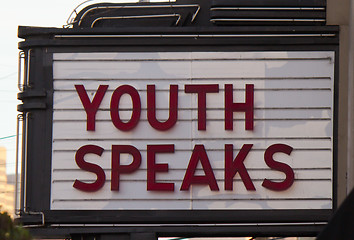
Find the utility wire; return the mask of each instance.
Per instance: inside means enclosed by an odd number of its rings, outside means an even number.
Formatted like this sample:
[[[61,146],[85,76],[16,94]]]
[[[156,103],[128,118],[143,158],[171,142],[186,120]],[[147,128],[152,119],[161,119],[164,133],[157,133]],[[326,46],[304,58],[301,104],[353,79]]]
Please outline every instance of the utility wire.
[[[13,73],[0,77],[0,80],[2,80],[14,75],[18,73],[17,72],[13,72]]]
[[[9,135],[11,136],[1,137],[0,140],[2,140],[15,137],[18,135]]]

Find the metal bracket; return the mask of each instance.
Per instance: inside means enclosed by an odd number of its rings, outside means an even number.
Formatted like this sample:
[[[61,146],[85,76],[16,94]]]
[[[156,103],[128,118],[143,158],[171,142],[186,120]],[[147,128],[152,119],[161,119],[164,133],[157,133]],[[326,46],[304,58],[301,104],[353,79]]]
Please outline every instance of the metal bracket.
[[[31,100],[43,98],[47,96],[47,94],[45,90],[28,90],[26,91],[25,91],[18,93],[18,99],[23,101],[24,103],[17,106],[17,110],[20,112],[27,112],[31,110],[38,109],[46,109],[46,103],[42,101],[31,101]]]
[[[15,215],[20,215],[21,209],[19,208],[18,189],[19,180],[18,182],[18,176],[19,170],[18,172],[19,164],[19,157],[20,139],[20,122],[24,120],[24,116],[23,114],[19,114],[17,117],[17,124],[16,143],[16,163],[15,182]]]
[[[25,201],[26,181],[27,161],[26,157],[27,137],[27,121],[29,113],[24,114],[19,114],[17,117],[17,127],[16,150],[16,169],[15,178],[16,176],[15,185],[15,213],[17,216],[21,216],[21,222],[27,222],[26,227],[40,227],[45,225],[45,216],[43,212],[26,212]],[[20,181],[21,186],[20,203],[19,202],[19,196],[18,192],[19,188],[18,174],[19,164],[20,134],[20,124],[21,120],[23,122],[22,148],[21,182]],[[40,220],[33,215],[40,215]]]
[[[46,97],[46,95],[47,95],[45,90],[33,90],[29,91],[25,91],[18,93],[17,99],[22,100],[30,98]]]
[[[30,212],[32,211],[27,212],[23,211],[22,213],[21,211],[21,219],[18,221],[22,224],[27,228],[34,227],[41,227],[45,226],[45,214],[42,212]]]
[[[31,110],[47,109],[46,108],[46,103],[40,102],[31,102],[29,103],[19,104],[17,107],[17,111],[22,112],[27,112]]]
[[[24,51],[20,51],[19,53],[18,68],[18,88],[20,91],[24,91],[29,85],[29,81],[30,65],[31,55],[32,49],[29,49],[27,52],[27,65],[26,62],[26,54]],[[22,72],[22,68],[24,68],[23,74]],[[23,65],[22,67],[22,62],[24,62]],[[24,74],[23,76],[21,75]]]
[[[19,53],[18,66],[18,89],[21,91],[23,91],[23,86],[22,82],[23,84],[22,75],[22,62],[26,61],[25,60],[25,53],[24,51],[20,51]]]
[[[24,212],[25,206],[26,177],[27,165],[26,167],[27,159],[27,127],[28,123],[27,122],[29,115],[28,111],[27,113],[19,114],[17,117],[17,127],[16,150],[16,169],[15,178],[16,176],[15,185],[15,213],[18,217],[20,215]],[[20,187],[21,191],[19,197],[19,181],[19,175],[18,177],[19,171],[19,164],[20,156],[19,158],[20,142],[20,124],[21,120],[23,122],[22,127],[22,134],[21,157],[21,174]]]
[[[170,17],[175,17],[177,18],[175,24],[175,26],[177,26],[181,18],[181,15],[179,14],[161,14],[159,15],[150,15],[132,16],[126,16],[108,17],[100,17],[94,20],[92,24],[91,23],[91,28],[93,28],[95,24],[99,21],[104,20],[122,19],[135,19],[152,18],[160,18],[165,17],[163,18]]]
[[[181,5],[175,4],[168,4],[164,5],[139,5],[131,6],[127,5],[113,6],[94,6],[86,10],[78,20],[69,22],[73,13],[78,14],[75,8],[68,20],[68,26],[73,24],[77,22],[80,27],[82,22],[82,21],[88,13],[94,10],[101,9],[157,9],[163,9],[186,8],[196,8],[191,20],[191,23],[193,23],[199,12],[201,7],[197,4],[185,4]],[[143,15],[129,16],[125,16],[99,17],[95,19],[91,25],[91,29],[97,21],[105,20],[118,19],[130,19],[145,18],[168,17],[176,17],[177,19],[174,25],[178,25],[181,18],[181,14],[175,13],[167,14]]]

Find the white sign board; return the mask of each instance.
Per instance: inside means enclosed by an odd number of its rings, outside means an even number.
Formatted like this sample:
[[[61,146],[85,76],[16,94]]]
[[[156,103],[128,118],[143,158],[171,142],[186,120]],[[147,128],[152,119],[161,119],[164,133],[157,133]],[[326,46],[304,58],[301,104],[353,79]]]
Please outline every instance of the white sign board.
[[[53,65],[54,88],[51,205],[51,210],[193,210],[226,209],[232,210],[285,209],[331,209],[332,205],[334,64],[334,51],[302,52],[292,52],[151,52],[55,53]]]

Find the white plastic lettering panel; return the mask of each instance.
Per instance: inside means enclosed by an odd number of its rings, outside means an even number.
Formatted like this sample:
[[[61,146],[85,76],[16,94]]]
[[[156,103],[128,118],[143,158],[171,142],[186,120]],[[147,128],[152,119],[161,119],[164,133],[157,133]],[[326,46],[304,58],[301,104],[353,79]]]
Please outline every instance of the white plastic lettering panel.
[[[172,209],[192,210],[197,209],[326,209],[332,208],[333,120],[334,52],[320,51],[316,52],[150,52],[122,53],[55,53],[53,65],[54,91],[52,176],[51,193],[51,210],[79,209],[85,210]],[[132,85],[139,93],[141,104],[141,116],[138,125],[131,131],[121,132],[111,122],[110,103],[113,90],[122,85]],[[192,185],[189,191],[179,191],[194,147],[200,144],[204,145],[220,191],[211,191],[208,185]],[[245,113],[234,113],[234,129],[226,132],[224,121],[224,84],[233,84],[234,102],[245,102],[245,84],[254,84],[254,130],[245,130]],[[224,144],[234,144],[234,158],[245,143],[254,145],[243,162],[257,191],[247,191],[238,173],[234,178],[233,192],[224,190]],[[133,173],[121,175],[119,191],[111,191],[111,145],[132,145],[140,151],[142,158],[141,167]],[[178,85],[178,119],[176,125],[168,131],[158,131],[152,128],[147,120],[146,86],[152,84],[156,86],[157,117],[161,122],[168,118],[169,88],[171,84]],[[286,174],[268,167],[264,160],[264,152],[270,146],[279,143],[289,145],[294,149],[290,155],[279,153],[274,155],[275,160],[289,165],[295,173],[294,185],[284,191],[273,191],[263,187],[262,183],[265,178],[280,182],[284,180]],[[75,180],[89,183],[96,180],[96,174],[79,169],[75,161],[75,153],[80,147],[91,144],[104,148],[102,156],[87,154],[84,160],[98,165],[105,171],[106,181],[103,187],[95,192],[84,192],[72,187]],[[157,154],[156,159],[157,164],[168,163],[169,171],[156,173],[156,182],[175,183],[175,190],[171,192],[147,191],[147,170],[146,157],[147,145],[172,144],[176,147],[174,153]],[[86,113],[74,85],[84,85],[91,101],[100,85],[109,85],[96,115],[96,131],[86,131]],[[197,94],[184,93],[185,84],[219,84],[219,93],[207,93],[206,131],[198,130],[198,105]],[[129,120],[132,106],[131,99],[126,93],[120,100],[120,116],[125,120]],[[132,160],[128,154],[122,154],[121,159],[122,164],[129,164]],[[204,175],[200,162],[196,174]]]

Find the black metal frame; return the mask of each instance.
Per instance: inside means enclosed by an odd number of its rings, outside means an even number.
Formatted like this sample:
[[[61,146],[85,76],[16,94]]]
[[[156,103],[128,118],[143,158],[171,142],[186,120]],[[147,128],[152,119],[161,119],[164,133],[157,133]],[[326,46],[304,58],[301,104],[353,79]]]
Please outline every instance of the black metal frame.
[[[28,113],[28,133],[25,207],[19,219],[24,225],[37,225],[30,229],[35,236],[66,236],[74,234],[104,234],[142,232],[151,232],[161,236],[248,236],[315,236],[324,226],[336,207],[337,203],[336,171],[337,173],[338,97],[338,28],[333,26],[323,26],[319,27],[265,27],[192,28],[184,29],[159,28],[107,29],[67,29],[19,27],[19,36],[26,40],[18,45],[24,51],[30,50],[30,67],[29,84],[19,96],[24,103],[18,107],[24,114]],[[89,52],[93,50],[105,52],[124,51],[277,51],[334,51],[336,56],[335,65],[333,158],[333,210],[201,210],[166,210],[78,211],[50,211],[51,164],[53,96],[52,54],[58,52]],[[83,227],[82,224],[95,224],[90,227]],[[109,224],[112,226],[105,226],[101,224]],[[120,227],[113,227],[115,223]]]

